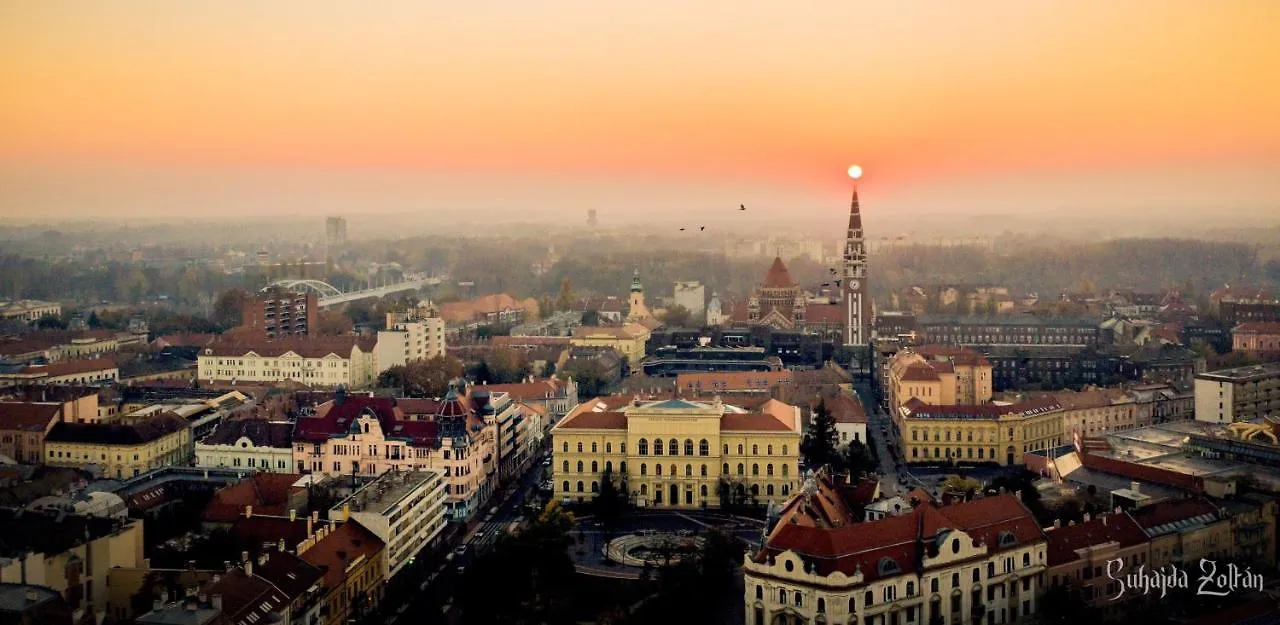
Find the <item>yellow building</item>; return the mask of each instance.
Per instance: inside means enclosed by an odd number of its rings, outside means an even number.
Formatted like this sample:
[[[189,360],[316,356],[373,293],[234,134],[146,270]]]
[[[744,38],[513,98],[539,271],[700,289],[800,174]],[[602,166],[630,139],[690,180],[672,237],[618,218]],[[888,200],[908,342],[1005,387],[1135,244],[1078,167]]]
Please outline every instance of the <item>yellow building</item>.
[[[945,406],[928,405],[914,398],[900,408],[901,447],[906,462],[914,464],[936,464],[948,462],[969,463],[996,463],[1002,466],[1021,465],[1026,452],[1050,449],[1063,445],[1064,441],[1061,405],[1051,397],[1013,404],[995,402],[974,406],[959,405]]]
[[[899,351],[890,360],[888,368],[891,414],[898,416],[900,407],[914,398],[926,404],[945,406],[982,404],[992,399],[992,365],[986,358],[972,349],[943,346],[921,346]]]
[[[626,359],[633,371],[638,371],[645,354],[646,343],[650,336],[649,328],[637,323],[627,323],[621,326],[582,326],[574,329],[570,342],[573,347],[605,347],[613,349]]]
[[[152,469],[168,466],[187,466],[192,459],[193,445],[190,425],[186,420],[172,413],[162,413],[136,423],[57,423],[45,438],[45,465],[83,468],[91,464],[100,467],[104,476],[119,479],[132,477]]]
[[[1234,556],[1231,519],[1216,506],[1204,499],[1188,499],[1157,502],[1127,511],[1132,519],[1140,526],[1150,539],[1150,569],[1157,569],[1169,564],[1185,568],[1196,574],[1201,558],[1225,563]]]
[[[588,501],[596,495],[605,472],[611,474],[638,506],[689,508],[718,507],[723,503],[754,501],[764,504],[784,501],[800,484],[799,468],[801,425],[799,408],[775,400],[757,401],[752,409],[726,404],[718,398],[705,402],[675,399],[646,401],[615,396],[586,401],[572,411],[553,428],[553,479],[556,497],[562,501]]]
[[[326,625],[341,625],[363,617],[376,609],[381,600],[387,576],[386,559],[383,554],[386,545],[373,533],[356,522],[349,521],[335,527],[326,526],[306,540],[298,549],[300,559],[324,571],[324,617],[322,622]]]

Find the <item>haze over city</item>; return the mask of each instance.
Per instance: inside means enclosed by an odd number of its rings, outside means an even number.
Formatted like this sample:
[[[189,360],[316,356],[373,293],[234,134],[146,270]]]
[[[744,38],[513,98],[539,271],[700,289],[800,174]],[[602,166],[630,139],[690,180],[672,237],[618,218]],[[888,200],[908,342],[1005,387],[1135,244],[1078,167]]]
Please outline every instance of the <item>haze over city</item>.
[[[753,0],[680,4],[635,2],[386,2],[370,7],[314,1],[222,2],[7,3],[0,12],[0,214],[7,220],[100,217],[222,217],[410,214],[428,221],[462,213],[502,221],[563,219],[579,223],[595,207],[605,223],[671,222],[687,214],[713,223],[778,215],[824,225],[847,204],[849,163],[865,166],[864,194],[875,206],[868,219],[1002,215],[1073,219],[1134,211],[1186,226],[1194,214],[1237,215],[1272,223],[1280,205],[1280,72],[1273,43],[1280,39],[1280,5],[1266,0],[1205,2],[814,2],[801,5]],[[759,210],[750,216],[724,215],[742,201]]]

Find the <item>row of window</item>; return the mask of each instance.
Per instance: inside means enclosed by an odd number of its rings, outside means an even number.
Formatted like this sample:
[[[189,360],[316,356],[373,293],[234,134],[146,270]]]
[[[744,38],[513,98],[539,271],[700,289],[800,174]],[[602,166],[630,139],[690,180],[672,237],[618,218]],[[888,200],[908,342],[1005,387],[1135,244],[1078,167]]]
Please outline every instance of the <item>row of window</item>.
[[[654,491],[655,503],[662,503],[663,488],[659,485],[655,485]],[[649,485],[645,483],[640,483],[638,492],[641,497],[649,497]],[[771,497],[777,492],[774,484],[766,484],[764,490],[765,495]],[[758,497],[761,493],[760,484],[751,484],[749,491],[752,495]],[[586,493],[586,483],[582,481],[576,481],[576,493]],[[699,486],[700,497],[704,498],[708,497],[709,491],[708,485],[703,484]],[[561,492],[566,494],[571,492],[570,488],[571,484],[569,480],[563,480]],[[785,497],[790,494],[790,485],[784,483],[780,488],[781,495]],[[590,486],[590,493],[598,493],[600,486],[598,481],[591,481]],[[692,485],[686,485],[687,504],[692,504]],[[745,487],[741,489],[743,493],[748,491]]]
[[[671,439],[664,445],[668,455],[675,456],[680,455],[680,443],[675,439]],[[649,455],[650,448],[648,439],[641,438],[638,442],[638,455]],[[709,456],[709,443],[707,439],[701,439],[698,444],[698,456]],[[692,439],[686,439],[683,445],[684,451],[683,455],[690,456],[694,455],[694,443]],[[652,450],[654,455],[663,455],[664,443],[660,440],[654,440]],[[590,447],[590,453],[599,453],[599,446],[598,442],[591,442]],[[576,446],[577,453],[585,453],[586,445],[582,442],[578,442]],[[754,443],[751,447],[751,455],[759,455],[760,445]],[[613,453],[613,447],[611,441],[604,444],[605,453]],[[745,445],[739,444],[737,448],[737,455],[745,455]],[[766,446],[766,455],[774,455],[774,446],[770,444]],[[565,454],[570,452],[570,445],[567,441],[562,444],[562,450]],[[781,455],[788,455],[789,445],[781,445]],[[726,443],[723,447],[723,455],[730,455],[730,446]],[[626,453],[626,445],[624,441],[620,445],[620,453]]]

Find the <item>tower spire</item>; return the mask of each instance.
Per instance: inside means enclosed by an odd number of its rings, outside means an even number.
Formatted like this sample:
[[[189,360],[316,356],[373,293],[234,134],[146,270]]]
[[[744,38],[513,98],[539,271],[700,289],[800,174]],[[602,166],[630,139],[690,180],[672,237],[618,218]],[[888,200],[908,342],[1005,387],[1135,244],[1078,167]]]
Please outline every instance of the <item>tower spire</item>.
[[[847,238],[851,239],[855,238],[862,239],[862,226],[858,194],[858,186],[856,180],[853,186],[848,227]]]

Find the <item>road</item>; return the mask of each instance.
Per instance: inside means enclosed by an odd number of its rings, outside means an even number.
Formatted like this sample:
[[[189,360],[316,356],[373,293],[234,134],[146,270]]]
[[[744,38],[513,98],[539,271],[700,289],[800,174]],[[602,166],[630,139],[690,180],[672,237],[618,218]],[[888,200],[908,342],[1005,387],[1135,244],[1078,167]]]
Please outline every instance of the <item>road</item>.
[[[444,544],[436,553],[422,554],[413,569],[404,571],[405,583],[401,583],[397,589],[388,591],[382,602],[383,613],[369,622],[393,625],[410,622],[415,625],[452,624],[457,622],[458,615],[453,602],[462,571],[477,553],[491,548],[498,538],[513,524],[523,520],[522,506],[530,500],[544,471],[540,458],[535,458],[530,469],[515,483],[496,495],[477,515],[479,521],[474,521],[453,540]],[[448,553],[464,546],[465,550]],[[491,508],[497,508],[496,512],[490,516]]]
[[[897,457],[890,453],[889,441],[897,439],[895,426],[889,416],[875,400],[868,381],[855,381],[854,386],[868,415],[868,437],[875,448],[878,461],[878,471],[881,475],[880,486],[882,494],[886,497],[901,495],[918,486],[928,489],[933,485],[926,484],[910,472],[905,464],[900,464]]]

